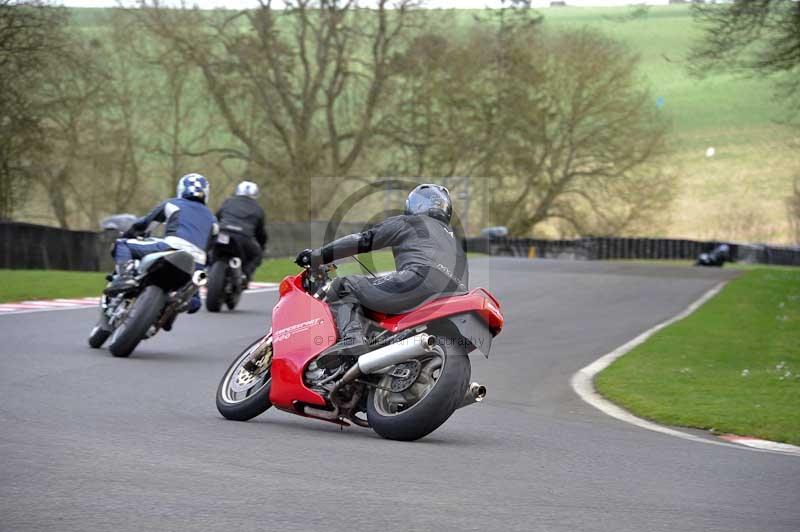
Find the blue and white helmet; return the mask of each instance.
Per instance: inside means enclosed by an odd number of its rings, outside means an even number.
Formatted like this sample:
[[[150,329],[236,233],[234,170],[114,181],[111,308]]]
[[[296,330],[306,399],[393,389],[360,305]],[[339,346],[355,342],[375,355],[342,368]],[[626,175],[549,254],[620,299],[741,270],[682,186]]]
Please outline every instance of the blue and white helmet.
[[[207,205],[210,192],[210,185],[207,179],[199,173],[190,173],[180,178],[177,187],[177,197],[189,199],[200,200]]]
[[[243,181],[238,184],[236,188],[235,195],[240,196],[246,196],[256,199],[259,195],[259,188],[257,184],[253,182],[249,181]]]

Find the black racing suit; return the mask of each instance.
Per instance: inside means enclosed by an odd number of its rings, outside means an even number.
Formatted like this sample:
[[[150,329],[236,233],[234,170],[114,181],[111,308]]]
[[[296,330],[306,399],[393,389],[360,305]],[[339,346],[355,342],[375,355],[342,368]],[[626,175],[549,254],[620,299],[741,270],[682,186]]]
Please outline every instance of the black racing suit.
[[[326,263],[348,256],[388,247],[392,248],[397,272],[381,277],[346,276],[335,279],[329,292],[327,300],[332,305],[357,303],[370,310],[388,314],[396,314],[409,311],[430,299],[450,293],[465,292],[468,287],[468,273],[466,257],[460,241],[455,236],[452,228],[443,222],[425,215],[401,215],[389,218],[365,231],[338,239],[322,247],[320,251],[322,261]]]
[[[249,280],[253,273],[261,263],[264,249],[268,240],[268,236],[265,227],[266,220],[264,211],[254,198],[247,196],[232,196],[225,200],[216,215],[221,228],[235,240],[243,256],[243,271]]]

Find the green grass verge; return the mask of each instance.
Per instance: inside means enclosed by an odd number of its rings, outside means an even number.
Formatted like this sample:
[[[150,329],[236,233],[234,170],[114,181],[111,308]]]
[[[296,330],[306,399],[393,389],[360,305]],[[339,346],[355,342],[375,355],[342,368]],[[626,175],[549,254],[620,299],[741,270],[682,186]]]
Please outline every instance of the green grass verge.
[[[679,259],[674,260],[660,259],[614,259],[607,261],[622,264],[645,265],[687,267],[695,268],[695,261]],[[796,271],[800,272],[800,268],[793,266],[772,265],[752,263],[736,262],[731,263],[727,263],[722,267],[727,270],[746,271],[757,270],[769,270]]]
[[[645,343],[619,359],[597,377],[596,386],[601,394],[640,416],[666,424],[713,430],[720,433],[734,433],[800,445],[800,270],[753,269],[731,282],[720,294],[687,318],[657,333]]]
[[[105,285],[105,273],[50,270],[12,270],[2,269],[0,273],[0,302],[15,302],[27,300],[64,298],[75,298],[99,295]]]
[[[85,297],[99,295],[105,284],[105,273],[50,270],[6,270],[0,270],[0,303],[42,299],[69,298]],[[278,282],[288,275],[296,274],[299,270],[291,258],[266,259],[255,273],[254,280],[261,282]],[[374,272],[395,270],[393,256],[388,250],[375,253],[360,255],[359,259]],[[346,262],[338,270],[338,275],[357,274],[365,273],[356,262]],[[475,258],[482,254],[470,253],[469,258]]]

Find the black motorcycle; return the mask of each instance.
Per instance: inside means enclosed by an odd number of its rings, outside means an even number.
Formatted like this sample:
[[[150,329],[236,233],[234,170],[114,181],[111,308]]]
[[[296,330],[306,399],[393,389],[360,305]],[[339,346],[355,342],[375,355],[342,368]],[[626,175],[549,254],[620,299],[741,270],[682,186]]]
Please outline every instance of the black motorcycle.
[[[178,313],[186,311],[190,300],[206,281],[205,271],[194,271],[194,257],[189,252],[173,250],[148,254],[136,265],[135,284],[123,292],[112,295],[102,295],[100,303],[100,319],[89,335],[88,342],[92,348],[99,348],[110,338],[109,350],[115,357],[128,357],[142,340],[152,337],[161,329],[170,331]]]
[[[716,247],[710,252],[701,253],[697,258],[695,264],[696,266],[711,267],[722,267],[725,262],[732,262],[730,248],[727,244],[723,244]]]
[[[211,250],[211,264],[209,268],[206,299],[206,309],[211,312],[220,312],[223,302],[230,310],[234,310],[240,299],[241,295],[247,284],[247,280],[243,270],[243,256],[236,239],[226,232],[222,231],[216,237]]]

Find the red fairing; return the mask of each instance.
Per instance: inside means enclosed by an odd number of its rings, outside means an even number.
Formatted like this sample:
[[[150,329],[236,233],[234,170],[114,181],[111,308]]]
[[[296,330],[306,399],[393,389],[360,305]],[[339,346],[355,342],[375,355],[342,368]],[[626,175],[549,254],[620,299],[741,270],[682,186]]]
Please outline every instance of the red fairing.
[[[306,366],[325,349],[337,341],[337,334],[330,310],[327,305],[308,294],[302,288],[302,275],[285,277],[280,287],[281,296],[272,313],[273,355],[271,370],[272,378],[270,393],[270,400],[276,407],[298,413],[293,404],[298,402],[322,406],[326,404],[322,396],[306,387],[302,380]]]
[[[488,291],[482,288],[477,288],[464,295],[457,295],[444,297],[430,301],[412,312],[398,315],[388,315],[377,313],[371,313],[370,318],[378,322],[379,326],[392,332],[397,332],[446,317],[469,312],[474,312],[483,319],[495,337],[502,329],[504,320],[499,303]]]

